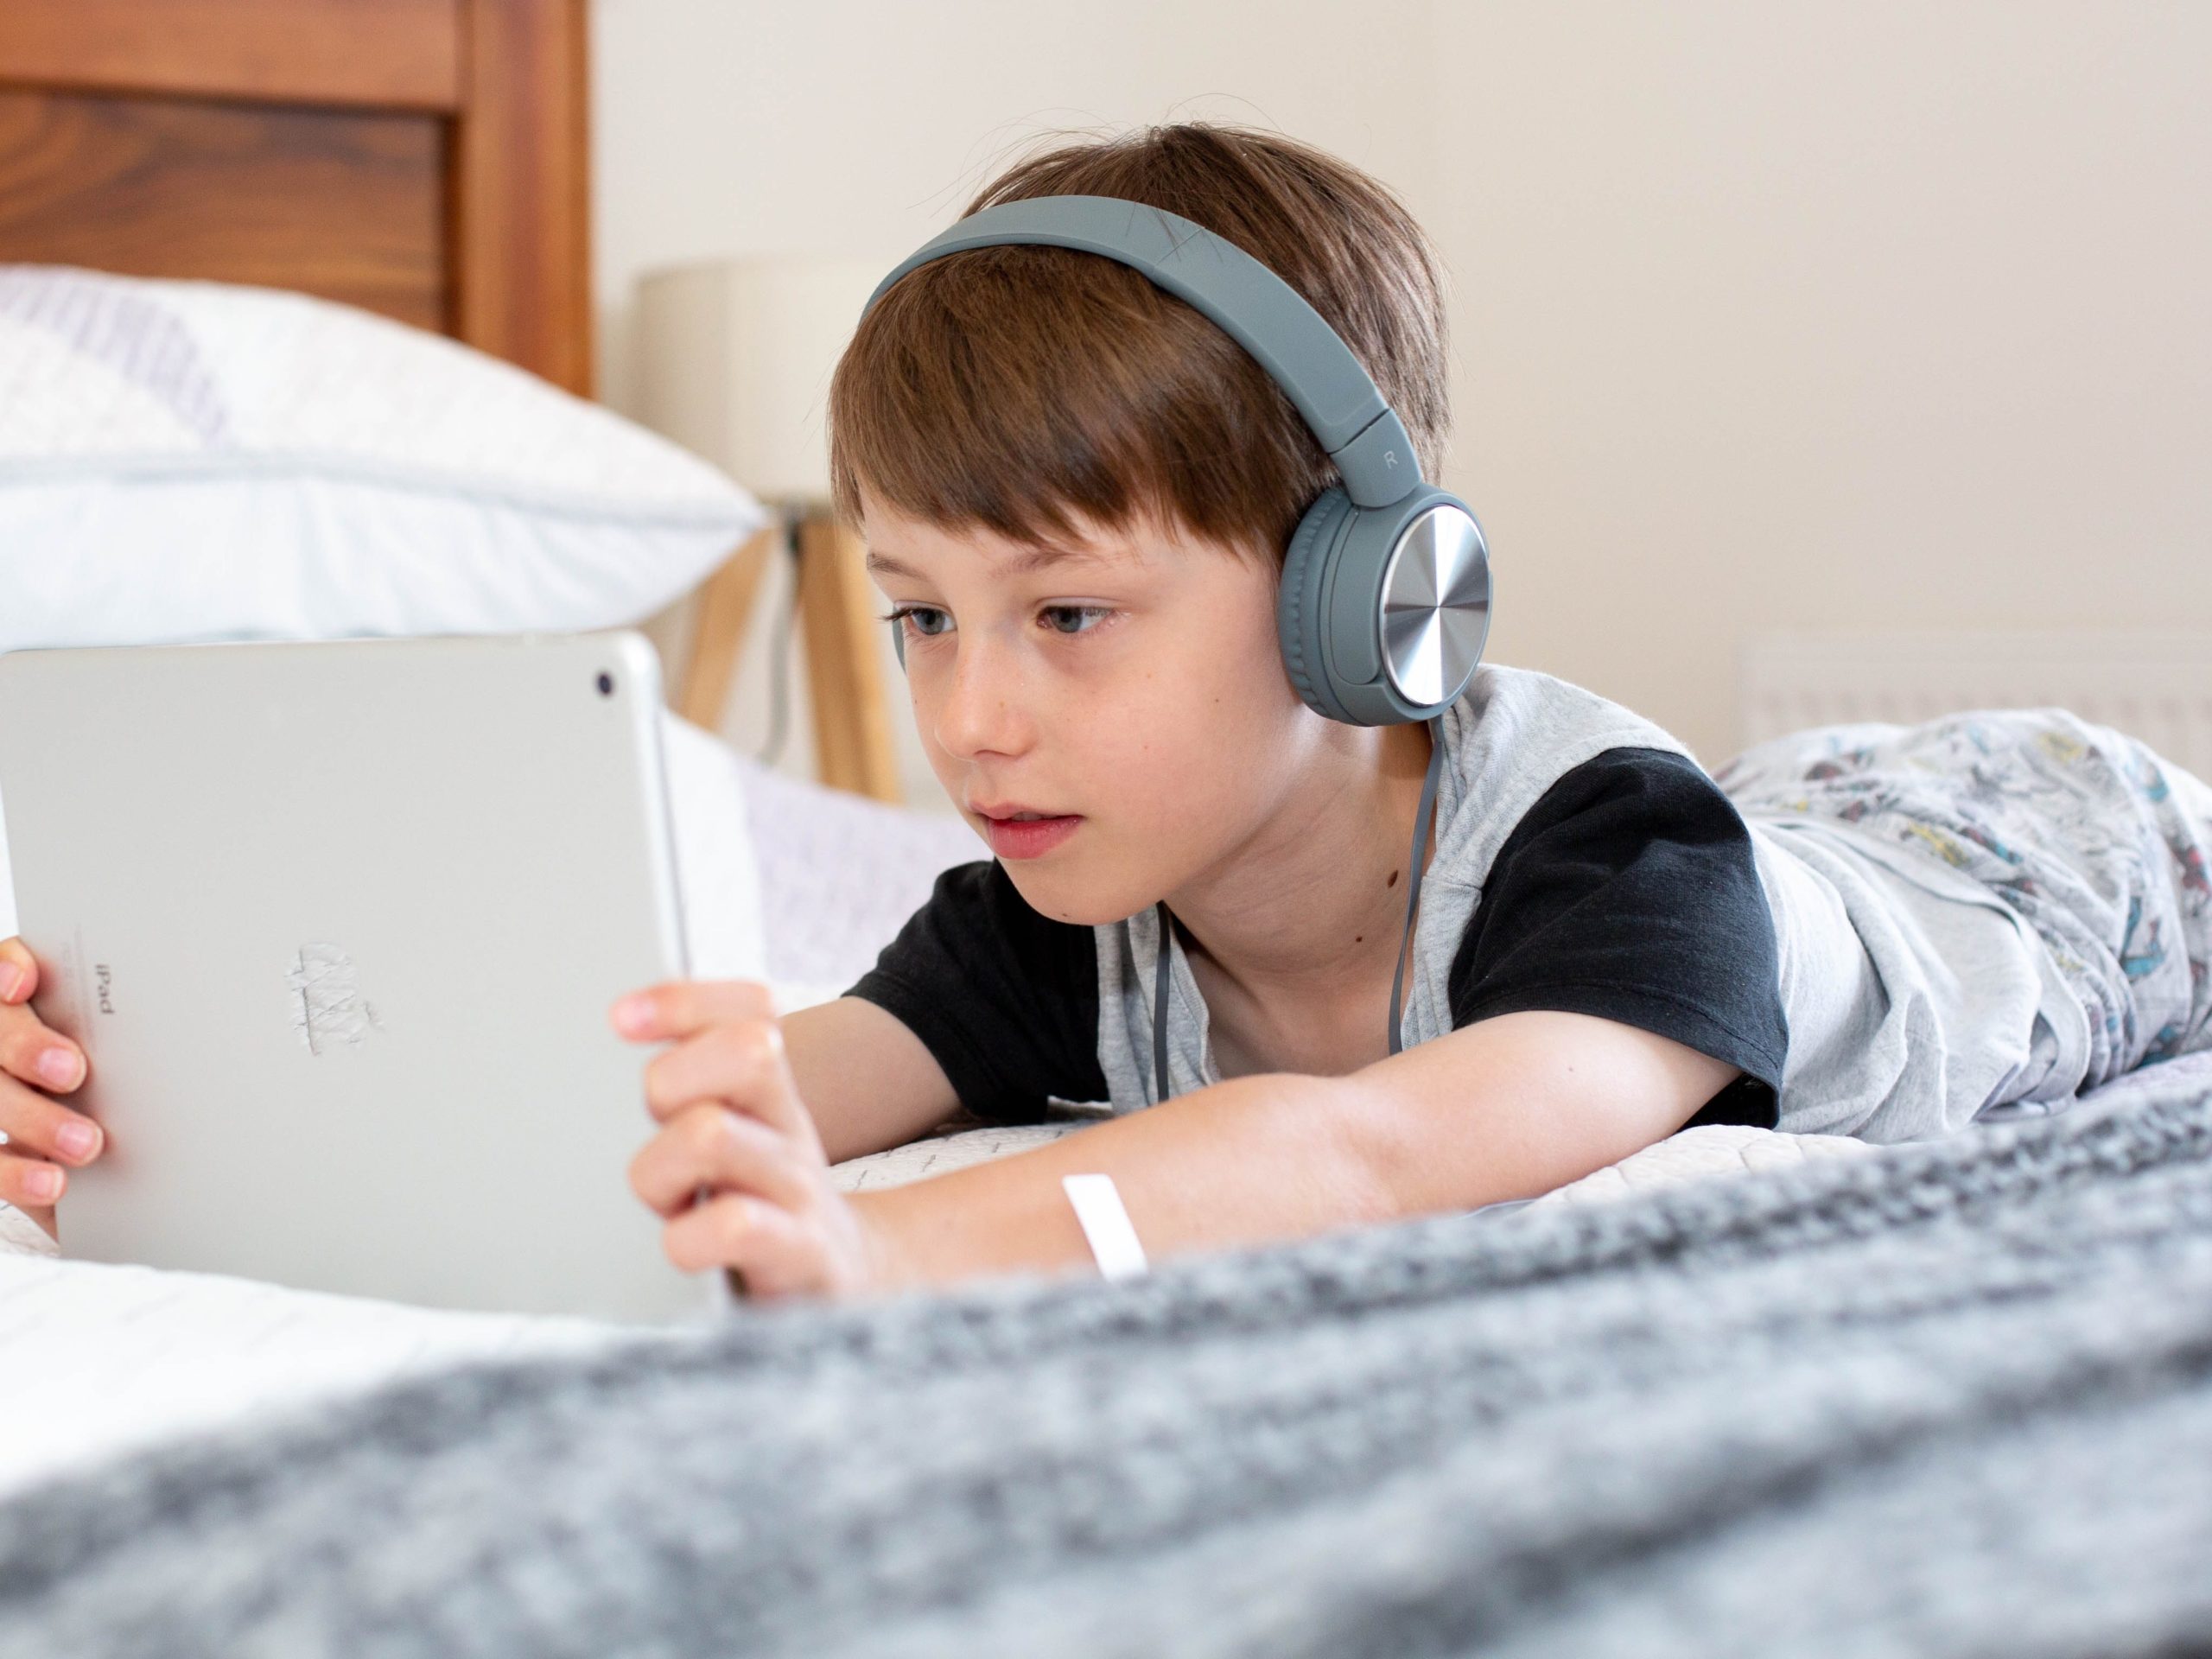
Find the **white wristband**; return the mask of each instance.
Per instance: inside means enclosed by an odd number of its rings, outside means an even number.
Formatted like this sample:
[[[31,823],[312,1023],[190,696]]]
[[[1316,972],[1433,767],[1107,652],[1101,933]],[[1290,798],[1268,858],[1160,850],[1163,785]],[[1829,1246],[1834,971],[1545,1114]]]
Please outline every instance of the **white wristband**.
[[[1062,1184],[1103,1278],[1114,1280],[1142,1274],[1147,1271],[1147,1261],[1111,1177],[1103,1173],[1064,1175]]]

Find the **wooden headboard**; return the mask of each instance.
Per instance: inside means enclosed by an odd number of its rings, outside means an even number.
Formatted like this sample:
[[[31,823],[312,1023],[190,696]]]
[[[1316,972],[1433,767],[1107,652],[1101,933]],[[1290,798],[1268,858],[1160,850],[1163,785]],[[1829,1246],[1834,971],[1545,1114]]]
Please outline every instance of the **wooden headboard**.
[[[206,278],[306,290],[453,335],[587,396],[592,385],[585,0],[0,0],[0,262],[61,263],[142,276]]]

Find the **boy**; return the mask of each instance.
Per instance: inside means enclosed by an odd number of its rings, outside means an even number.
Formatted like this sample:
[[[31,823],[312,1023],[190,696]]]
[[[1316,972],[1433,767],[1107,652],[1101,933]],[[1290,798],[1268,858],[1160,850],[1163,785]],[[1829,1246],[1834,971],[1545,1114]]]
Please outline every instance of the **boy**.
[[[2212,791],[2126,740],[2053,709],[1803,734],[1738,757],[1727,793],[1661,728],[1551,676],[1488,664],[1433,721],[1366,728],[1322,719],[1288,682],[1274,623],[1285,539],[1336,470],[1273,379],[1217,326],[1117,263],[1064,248],[988,246],[912,270],[870,311],[836,372],[830,411],[835,488],[893,607],[920,734],[942,784],[998,856],[957,868],[843,997],[780,1018],[758,983],[663,984],[617,1004],[616,1028],[638,1041],[673,1041],[645,1068],[656,1133],[629,1171],[679,1267],[730,1267],[753,1295],[848,1295],[1092,1260],[1061,1176],[1107,1173],[1150,1255],[1274,1240],[1535,1195],[1697,1122],[1738,1122],[1895,1140],[1957,1130],[1984,1111],[2061,1101],[2136,1064],[2212,1043],[2212,913],[2202,877]],[[1354,350],[1437,478],[1447,430],[1442,288],[1426,238],[1389,193],[1342,162],[1277,136],[1190,124],[1054,151],[1014,168],[968,208],[1038,195],[1108,195],[1164,207],[1234,241],[1289,282]],[[887,1192],[839,1195],[827,1166],[919,1136],[957,1107],[1009,1122],[1039,1117],[1047,1099],[1109,1101],[1113,1116],[1051,1145]],[[0,1125],[32,1150],[0,1166],[0,1197],[50,1205],[78,1119],[40,1090],[0,1080]],[[29,957],[11,943],[0,964],[0,1069],[66,1092],[82,1060],[28,1017]],[[1399,951],[1424,772],[1440,760],[1412,939]],[[1171,989],[1165,1031],[1154,1032],[1152,991],[1164,942]],[[1404,975],[1403,1052],[1391,1052],[1386,1017]],[[1155,1037],[1165,1042],[1170,1097],[1155,1099]]]

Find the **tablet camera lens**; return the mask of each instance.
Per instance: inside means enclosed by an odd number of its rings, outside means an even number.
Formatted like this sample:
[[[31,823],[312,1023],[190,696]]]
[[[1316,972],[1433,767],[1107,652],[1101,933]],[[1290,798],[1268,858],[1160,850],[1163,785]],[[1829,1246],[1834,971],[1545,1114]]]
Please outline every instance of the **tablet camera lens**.
[[[597,677],[596,684],[599,693],[603,696],[612,696],[614,690],[614,680],[611,675],[602,671]]]

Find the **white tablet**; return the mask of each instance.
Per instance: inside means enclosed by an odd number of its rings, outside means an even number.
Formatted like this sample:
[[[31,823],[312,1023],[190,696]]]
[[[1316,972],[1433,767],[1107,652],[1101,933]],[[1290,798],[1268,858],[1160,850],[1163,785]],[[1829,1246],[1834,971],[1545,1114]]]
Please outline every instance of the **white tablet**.
[[[435,1306],[663,1322],[728,1305],[721,1274],[683,1274],[661,1252],[661,1222],[629,1190],[626,1166],[656,1128],[642,1101],[643,1050],[612,1032],[607,1010],[620,993],[687,970],[658,741],[659,663],[642,635],[617,633],[32,651],[0,655],[0,785],[22,937],[41,963],[41,1016],[86,1048],[91,1077],[72,1103],[104,1122],[109,1142],[94,1165],[73,1171],[56,1216],[66,1255],[213,1272]]]

